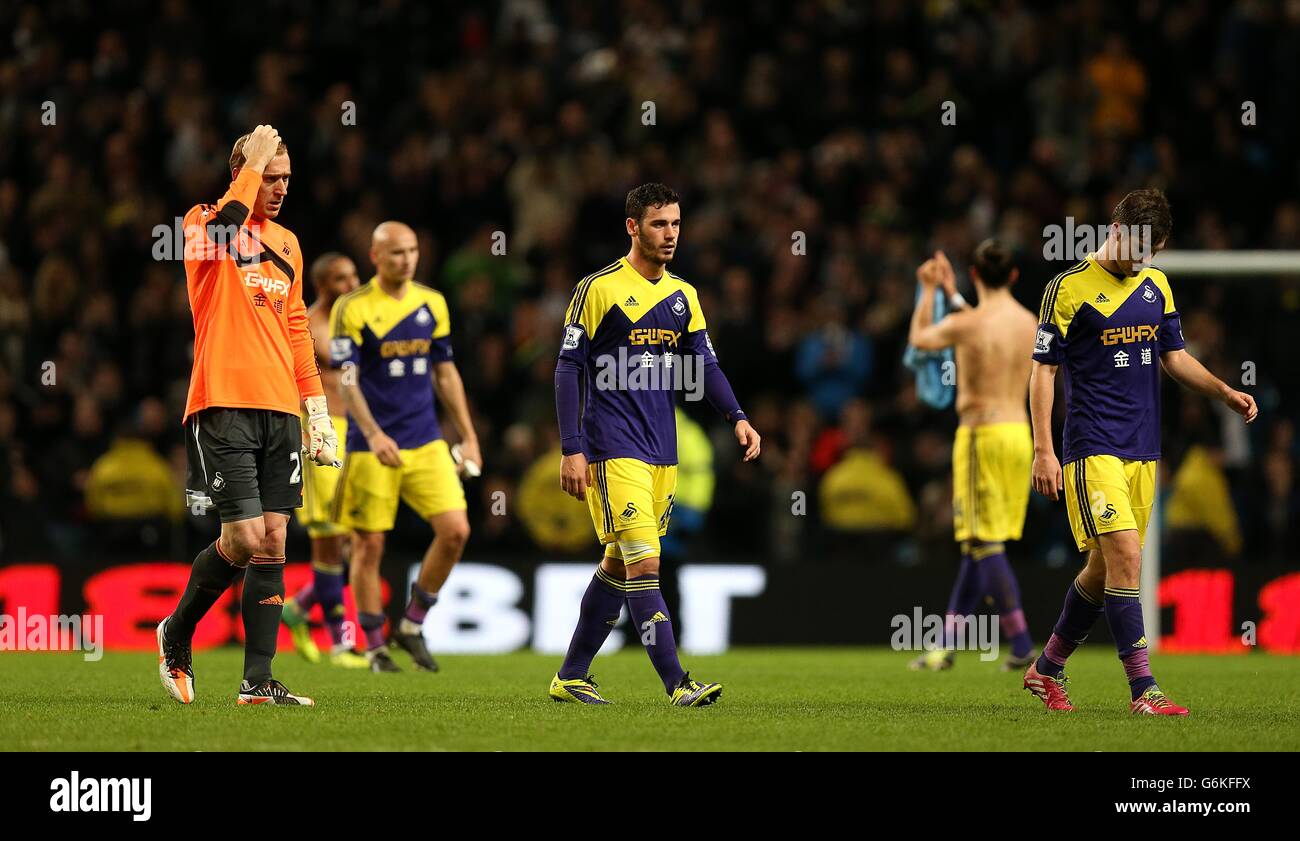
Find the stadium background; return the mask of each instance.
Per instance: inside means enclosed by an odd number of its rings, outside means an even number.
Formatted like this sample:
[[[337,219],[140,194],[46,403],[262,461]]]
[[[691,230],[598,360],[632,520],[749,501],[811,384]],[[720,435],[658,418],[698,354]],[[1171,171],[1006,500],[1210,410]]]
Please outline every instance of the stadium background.
[[[282,222],[297,234],[308,257],[340,249],[369,277],[368,233],[388,217],[412,223],[422,240],[418,279],[446,292],[452,309],[453,337],[488,464],[469,490],[473,531],[467,561],[504,564],[520,574],[527,603],[536,564],[596,559],[585,510],[560,495],[551,381],[563,310],[576,280],[626,251],[622,196],[643,180],[668,182],[683,194],[684,236],[673,270],[697,284],[721,360],[765,444],[759,464],[741,466],[728,431],[701,402],[685,406],[699,429],[682,456],[691,485],[676,515],[670,561],[756,565],[766,571],[765,599],[735,602],[735,638],[766,642],[883,642],[890,614],[942,607],[956,562],[949,506],[952,415],[919,405],[902,359],[918,261],[940,246],[960,265],[976,241],[997,234],[1018,248],[1020,300],[1035,308],[1045,282],[1069,263],[1043,260],[1044,226],[1101,223],[1128,188],[1159,185],[1171,196],[1177,249],[1300,249],[1300,131],[1291,93],[1300,85],[1300,3],[883,3],[611,4],[516,2],[462,5],[267,2],[250,14],[215,14],[198,2],[4,4],[0,50],[0,599],[8,608],[55,588],[63,611],[93,603],[86,580],[128,561],[186,563],[218,526],[183,509],[181,419],[193,333],[180,261],[153,259],[161,237],[191,205],[222,194],[231,140],[260,121],[275,124],[289,145],[295,173]],[[1189,345],[1217,374],[1234,383],[1252,362],[1262,419],[1251,428],[1166,380],[1163,478],[1166,569],[1201,571],[1169,591],[1218,623],[1204,648],[1231,644],[1233,623],[1273,610],[1276,647],[1300,649],[1295,336],[1300,278],[1182,280],[1172,277]],[[1013,560],[1022,573],[1031,628],[1044,635],[1075,563],[1063,510],[1036,496]],[[427,543],[428,529],[408,516],[390,542],[389,581],[396,586]],[[147,599],[150,571],[98,582],[100,607]],[[759,614],[798,612],[775,641]],[[289,559],[307,560],[306,535],[294,525]],[[1256,104],[1258,124],[1242,126],[1242,102]],[[955,105],[955,125],[940,123],[943,102]],[[834,595],[817,581],[844,582]]]

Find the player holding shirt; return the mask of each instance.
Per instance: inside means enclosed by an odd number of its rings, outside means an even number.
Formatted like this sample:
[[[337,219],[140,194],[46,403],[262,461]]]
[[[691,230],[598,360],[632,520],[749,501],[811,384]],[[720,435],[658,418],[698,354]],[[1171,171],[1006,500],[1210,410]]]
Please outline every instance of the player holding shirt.
[[[299,521],[305,526],[311,541],[313,579],[285,603],[282,620],[290,629],[295,648],[310,662],[321,662],[321,654],[311,636],[307,613],[319,602],[332,643],[329,658],[331,664],[347,668],[369,668],[368,661],[354,651],[351,642],[345,640],[343,588],[345,583],[345,549],[348,530],[330,520],[340,474],[336,468],[308,464],[304,470],[304,505],[298,512]],[[324,362],[321,379],[329,405],[337,412],[344,406],[340,386],[341,372],[329,367],[330,313],[335,300],[358,287],[357,270],[352,260],[336,251],[320,255],[313,263],[309,274],[318,296],[307,312],[318,363]],[[346,417],[333,414],[331,420],[339,436],[346,437]],[[345,455],[340,447],[335,457],[342,459]]]
[[[1032,661],[1032,642],[1021,606],[1018,582],[1006,556],[1004,541],[1021,539],[1029,497],[1033,444],[1025,405],[1031,361],[1024,351],[1034,342],[1036,316],[1016,301],[1009,290],[1019,276],[1008,251],[992,238],[977,246],[970,274],[978,293],[978,306],[950,314],[937,323],[932,323],[932,306],[937,285],[955,293],[955,275],[945,255],[940,251],[917,270],[922,290],[911,324],[909,344],[924,351],[955,347],[958,383],[956,407],[960,420],[953,448],[953,511],[955,539],[961,544],[962,562],[948,605],[944,647],[927,653],[913,661],[912,668],[942,670],[953,666],[954,622],[974,613],[986,597],[999,615],[1001,630],[1011,640],[1012,654],[1003,664],[1004,670],[1021,670]]]
[[[749,424],[716,360],[695,288],[666,269],[675,252],[681,225],[678,194],[661,184],[645,184],[627,195],[625,227],[632,243],[628,255],[579,282],[567,312],[565,332],[555,375],[557,412],[562,443],[561,484],[566,493],[587,501],[605,555],[581,602],[579,619],[564,661],[548,690],[554,700],[606,705],[587,670],[626,604],[635,626],[674,706],[705,706],[720,699],[722,685],[693,681],[678,660],[671,620],[659,587],[659,539],[667,530],[676,483],[677,448],[673,370],[699,362],[706,399],[731,423],[748,462],[760,454],[760,436]],[[638,387],[656,381],[661,387]]]
[[[352,368],[342,379],[349,420],[341,493],[335,495],[334,521],[354,531],[351,561],[351,582],[372,672],[400,671],[384,647],[380,566],[386,534],[394,525],[400,498],[433,527],[436,536],[425,557],[402,618],[391,634],[392,642],[409,652],[419,670],[436,671],[438,667],[425,644],[421,627],[453,567],[461,557],[470,532],[463,489],[446,441],[442,438],[434,403],[435,391],[460,433],[463,461],[483,464],[461,377],[452,359],[449,314],[445,298],[437,291],[412,281],[419,255],[415,231],[400,222],[384,222],[373,232],[371,254],[378,274],[367,283],[336,301],[332,313],[331,363]]]
[[[1032,471],[1034,489],[1056,500],[1063,485],[1070,525],[1080,551],[1088,551],[1086,566],[1067,591],[1064,607],[1045,650],[1025,674],[1024,685],[1051,710],[1072,711],[1065,685],[1064,666],[1069,655],[1084,641],[1098,617],[1104,612],[1131,687],[1131,714],[1187,715],[1189,710],[1170,701],[1158,687],[1150,668],[1139,593],[1141,549],[1154,495],[1160,431],[1159,365],[1184,387],[1221,401],[1251,423],[1259,412],[1252,396],[1228,387],[1185,350],[1178,311],[1166,276],[1147,262],[1165,246],[1172,224],[1168,201],[1158,189],[1129,192],[1114,209],[1107,239],[1099,250],[1047,284],[1040,311],[1030,392],[1035,453]],[[1053,452],[1051,421],[1057,367],[1065,365],[1064,471]]]
[[[160,679],[170,695],[186,705],[194,700],[191,642],[197,623],[243,571],[242,609],[245,634],[244,677],[236,703],[312,705],[312,699],[293,695],[271,675],[284,596],[285,535],[290,512],[301,505],[302,476],[300,401],[308,408],[309,456],[319,464],[335,464],[336,437],[329,416],[302,296],[302,255],[295,236],[275,222],[288,189],[291,161],[274,128],[262,125],[235,143],[230,160],[232,184],[216,205],[197,205],[185,215],[185,267],[195,332],[193,370],[184,418],[189,466],[187,493],[190,503],[218,509],[222,522],[221,538],[198,554],[179,604],[157,627]]]

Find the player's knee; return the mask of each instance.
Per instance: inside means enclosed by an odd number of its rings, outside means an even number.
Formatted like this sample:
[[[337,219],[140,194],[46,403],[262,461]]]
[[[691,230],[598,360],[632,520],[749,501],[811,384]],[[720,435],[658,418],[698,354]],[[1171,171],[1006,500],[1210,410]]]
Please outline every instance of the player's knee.
[[[605,573],[618,580],[625,580],[627,576],[627,568],[620,556],[607,553],[602,559],[600,566]]]
[[[628,578],[633,578],[653,574],[658,575],[660,568],[660,559],[656,554],[631,563],[627,565],[626,572]]]
[[[285,548],[287,536],[287,526],[279,526],[266,531],[259,550],[258,554],[274,558],[280,558],[285,556]]]
[[[470,535],[470,527],[467,520],[463,520],[442,527],[435,536],[445,541],[450,548],[458,551],[463,549],[467,543]]]
[[[656,529],[652,527],[634,528],[618,533],[617,543],[619,552],[628,570],[628,578],[658,572],[660,547],[659,537]]]
[[[355,532],[351,563],[355,566],[362,566],[366,567],[377,566],[382,556],[385,543],[385,532]]]
[[[223,532],[222,548],[231,560],[241,565],[247,563],[253,555],[262,553],[266,534],[260,519],[227,524]]]

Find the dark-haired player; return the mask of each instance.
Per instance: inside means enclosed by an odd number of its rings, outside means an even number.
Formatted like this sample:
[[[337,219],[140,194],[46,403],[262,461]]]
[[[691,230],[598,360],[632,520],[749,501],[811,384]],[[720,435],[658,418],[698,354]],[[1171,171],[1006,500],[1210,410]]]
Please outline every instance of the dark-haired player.
[[[932,324],[932,305],[936,286],[955,292],[955,275],[945,255],[939,251],[916,271],[923,290],[912,319],[908,343],[922,351],[955,347],[957,379],[956,407],[960,421],[953,448],[953,511],[955,538],[962,547],[961,565],[948,603],[943,647],[924,654],[912,663],[913,668],[947,669],[953,665],[955,626],[987,599],[1000,618],[1001,632],[1011,640],[1012,651],[1003,668],[1022,669],[1032,661],[1032,643],[1021,605],[1017,579],[1007,559],[1004,542],[1021,538],[1028,503],[1033,445],[1025,403],[1031,362],[1026,352],[1033,342],[1037,319],[1009,293],[1019,274],[1007,249],[991,238],[978,245],[969,274],[978,293],[978,305],[952,313]]]
[[[160,678],[168,693],[185,705],[194,700],[191,642],[197,623],[242,572],[244,576],[242,611],[245,634],[244,678],[237,697],[238,704],[312,705],[312,699],[293,695],[271,675],[284,597],[285,536],[290,512],[302,504],[300,400],[307,408],[310,458],[319,464],[335,464],[336,440],[322,386],[302,294],[303,262],[296,236],[275,222],[289,187],[290,159],[274,128],[260,125],[235,143],[230,160],[232,185],[216,204],[194,206],[185,217],[185,269],[195,332],[193,368],[184,419],[190,468],[187,495],[192,503],[217,507],[222,521],[221,538],[198,554],[179,604],[157,627]]]
[[[1131,714],[1186,715],[1189,710],[1170,701],[1158,687],[1150,669],[1139,591],[1142,544],[1154,496],[1160,432],[1159,367],[1188,389],[1219,400],[1251,423],[1259,412],[1252,396],[1228,387],[1185,350],[1178,311],[1166,275],[1148,263],[1165,245],[1173,224],[1168,201],[1159,190],[1139,190],[1127,194],[1115,208],[1103,247],[1047,284],[1040,311],[1030,390],[1035,455],[1032,470],[1034,489],[1055,500],[1064,485],[1069,521],[1079,550],[1088,552],[1086,565],[1067,591],[1064,607],[1041,657],[1027,669],[1023,684],[1051,710],[1071,711],[1063,668],[1069,655],[1084,641],[1100,614],[1105,614],[1131,689]],[[1054,452],[1051,422],[1057,367],[1065,365],[1064,471]]]
[[[285,602],[282,620],[290,629],[295,649],[310,662],[321,662],[321,654],[311,636],[307,613],[318,603],[332,643],[329,655],[330,664],[346,668],[369,668],[369,661],[354,651],[351,636],[345,632],[344,586],[348,529],[332,521],[333,500],[340,480],[340,470],[309,463],[304,469],[304,505],[298,511],[298,519],[305,527],[311,541],[312,580]],[[330,367],[330,313],[335,300],[359,287],[358,272],[352,260],[336,251],[319,255],[311,266],[310,275],[317,297],[307,311],[318,363],[324,363],[320,374],[328,403],[337,412],[343,410],[344,404],[340,389],[341,371]],[[335,414],[330,418],[340,438],[346,439],[347,422],[344,416]],[[345,453],[340,445],[335,457],[343,460]]]
[[[616,622],[624,604],[673,705],[702,706],[714,703],[721,696],[722,684],[695,682],[679,663],[671,620],[659,586],[660,536],[666,534],[676,485],[677,451],[674,383],[686,383],[682,366],[693,365],[701,374],[704,396],[732,425],[747,462],[760,454],[760,435],[750,426],[716,360],[695,288],[666,269],[678,244],[681,222],[678,194],[661,184],[645,184],[627,194],[625,228],[631,242],[627,255],[578,283],[568,310],[555,379],[557,413],[562,442],[561,485],[567,493],[587,501],[605,555],[581,602],[579,619],[564,661],[548,692],[554,700],[605,704],[587,670]]]

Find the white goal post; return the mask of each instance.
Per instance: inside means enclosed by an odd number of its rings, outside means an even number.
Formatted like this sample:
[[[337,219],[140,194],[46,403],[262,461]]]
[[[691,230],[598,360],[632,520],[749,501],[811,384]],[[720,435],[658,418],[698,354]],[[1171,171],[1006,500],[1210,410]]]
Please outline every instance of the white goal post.
[[[1207,278],[1238,279],[1261,276],[1300,276],[1300,251],[1266,250],[1207,250],[1203,251],[1171,250],[1156,255],[1152,264],[1173,276],[1172,281],[1190,278]],[[1156,491],[1144,546],[1140,583],[1142,598],[1144,627],[1148,629],[1148,647],[1153,651],[1158,645],[1159,633],[1150,633],[1150,629],[1160,629],[1160,614],[1158,598],[1160,577],[1161,510],[1158,474]]]

